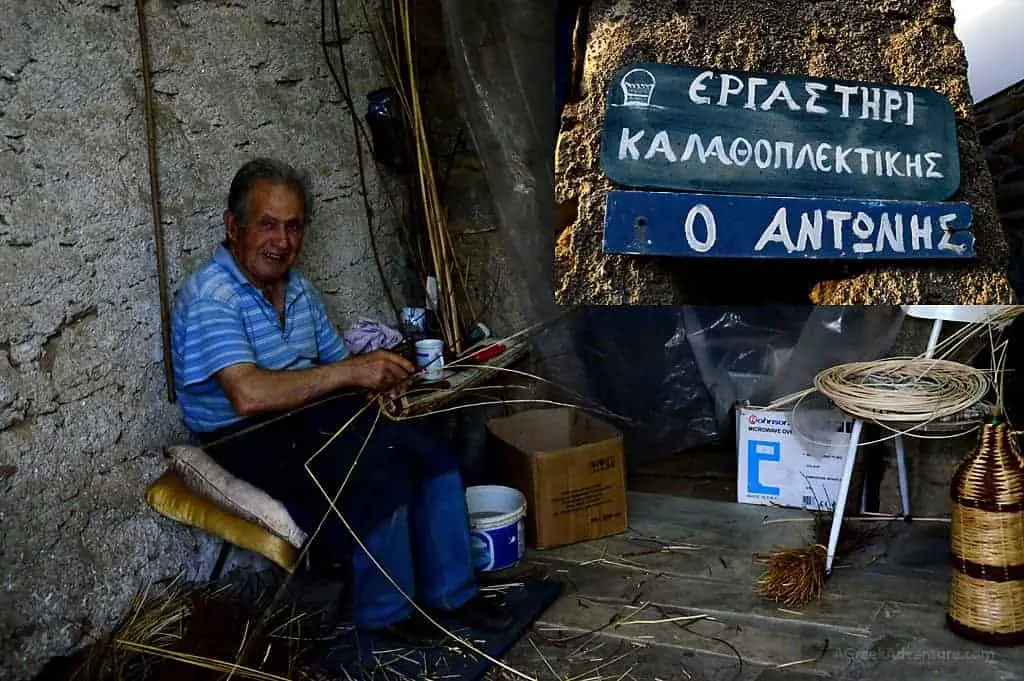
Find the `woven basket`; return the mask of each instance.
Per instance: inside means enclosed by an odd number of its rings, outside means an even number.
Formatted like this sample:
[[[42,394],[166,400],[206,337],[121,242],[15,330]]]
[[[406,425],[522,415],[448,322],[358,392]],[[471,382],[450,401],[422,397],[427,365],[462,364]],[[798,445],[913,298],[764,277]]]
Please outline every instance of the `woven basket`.
[[[952,630],[964,637],[989,645],[1018,645],[1024,643],[1024,462],[1006,423],[993,420],[981,427],[978,447],[958,468],[951,483],[952,508],[951,533],[952,573],[947,621]]]

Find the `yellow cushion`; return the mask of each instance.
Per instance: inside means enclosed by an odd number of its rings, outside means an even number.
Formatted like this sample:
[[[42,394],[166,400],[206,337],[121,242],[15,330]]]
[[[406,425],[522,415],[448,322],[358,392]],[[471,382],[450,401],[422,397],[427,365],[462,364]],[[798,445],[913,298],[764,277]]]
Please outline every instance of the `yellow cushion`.
[[[225,470],[200,448],[187,445],[175,445],[167,448],[166,453],[170,468],[178,473],[182,481],[201,497],[208,500],[234,516],[253,522],[287,541],[295,548],[302,548],[308,537],[294,521],[282,503],[261,490]]]
[[[169,470],[159,478],[146,490],[146,502],[154,510],[172,519],[208,532],[234,545],[257,553],[289,572],[293,572],[298,556],[297,550],[286,541],[254,523],[234,515],[193,491],[186,485],[178,473]]]

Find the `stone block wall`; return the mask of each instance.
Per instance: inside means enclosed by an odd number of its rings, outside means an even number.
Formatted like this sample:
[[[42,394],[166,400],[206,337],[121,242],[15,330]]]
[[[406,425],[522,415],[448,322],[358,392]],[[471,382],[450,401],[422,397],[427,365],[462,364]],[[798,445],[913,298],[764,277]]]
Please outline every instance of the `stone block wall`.
[[[1024,250],[1024,80],[979,103],[975,108],[977,125],[986,160],[994,182],[998,209],[1011,251],[1011,270],[1019,268]],[[1018,287],[1018,295],[1024,279],[1019,273],[1013,273],[1014,284]]]

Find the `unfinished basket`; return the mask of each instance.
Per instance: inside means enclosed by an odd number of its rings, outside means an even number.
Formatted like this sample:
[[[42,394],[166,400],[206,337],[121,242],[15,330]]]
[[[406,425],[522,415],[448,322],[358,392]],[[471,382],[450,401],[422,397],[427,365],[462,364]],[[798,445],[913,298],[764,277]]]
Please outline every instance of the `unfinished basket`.
[[[952,508],[951,531],[951,549],[953,565],[947,620],[951,629],[962,636],[982,643],[994,645],[1016,645],[1024,643],[1024,462],[1006,423],[994,418],[981,427],[978,447],[957,469],[951,485]]]

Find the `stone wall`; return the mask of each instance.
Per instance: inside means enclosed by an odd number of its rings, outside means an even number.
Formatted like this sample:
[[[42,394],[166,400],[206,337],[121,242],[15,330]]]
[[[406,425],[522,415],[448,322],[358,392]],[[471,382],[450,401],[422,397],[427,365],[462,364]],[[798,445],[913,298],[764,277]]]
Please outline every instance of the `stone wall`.
[[[994,182],[998,209],[1011,251],[1011,274],[1019,291],[1024,279],[1019,272],[1012,272],[1020,267],[1021,257],[1024,253],[1024,80],[978,104],[975,109],[980,138],[984,147],[985,157]]]
[[[105,630],[141,585],[179,573],[196,574],[210,550],[209,541],[157,516],[143,504],[144,486],[163,470],[160,449],[181,436],[176,407],[167,402],[161,357],[158,289],[150,211],[142,85],[134,3],[124,0],[45,1],[0,3],[0,352],[0,678],[27,679],[49,656],[64,653]],[[183,1],[147,2],[154,77],[165,238],[172,288],[207,258],[222,236],[221,216],[229,180],[239,164],[257,155],[276,155],[310,170],[314,176],[317,210],[301,265],[323,292],[332,318],[343,328],[358,315],[392,318],[372,257],[356,172],[351,122],[320,51],[320,3],[313,0]],[[494,289],[503,272],[482,228],[492,228],[486,191],[471,158],[462,155],[452,172],[454,183],[463,187],[452,218],[486,275],[474,279],[474,287]],[[367,92],[386,84],[358,4],[344,3],[343,40],[360,117]],[[387,278],[397,281],[405,273],[395,233],[404,191],[381,183],[368,163],[371,200]],[[502,325],[516,325],[515,295],[500,287],[492,292],[491,315]]]
[[[766,3],[749,0],[595,0],[588,5],[586,50],[579,93],[571,96],[563,114],[556,161],[556,200],[560,202],[563,229],[555,252],[559,278],[557,296],[561,303],[614,304],[687,304],[739,302],[740,295],[727,296],[724,291],[740,290],[743,302],[813,302],[817,304],[882,304],[905,303],[971,304],[1011,302],[1012,295],[1005,276],[1007,249],[997,217],[992,187],[973,120],[964,51],[955,34],[950,0],[863,0],[859,2],[814,2],[787,0]],[[866,266],[847,264],[769,263],[754,261],[731,267],[709,260],[646,259],[603,255],[601,248],[605,193],[612,187],[598,166],[608,80],[621,66],[642,61],[686,64],[714,68],[808,75],[814,77],[886,82],[932,88],[949,97],[957,116],[962,172],[961,190],[954,198],[971,202],[979,258],[965,266]]]

